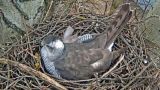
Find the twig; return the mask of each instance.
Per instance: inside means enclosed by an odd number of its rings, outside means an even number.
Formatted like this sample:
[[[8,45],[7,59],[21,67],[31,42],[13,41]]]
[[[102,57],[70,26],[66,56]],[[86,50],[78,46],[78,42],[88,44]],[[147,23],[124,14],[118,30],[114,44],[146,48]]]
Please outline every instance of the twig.
[[[5,64],[13,65],[13,66],[17,67],[21,70],[26,72],[27,73],[34,75],[42,79],[43,80],[48,82],[52,84],[52,86],[53,86],[59,90],[67,90],[67,88],[66,88],[57,82],[55,80],[44,74],[39,71],[37,71],[26,65],[22,64],[18,62],[3,58],[0,58],[0,63]]]
[[[140,73],[136,75],[137,76],[126,85],[120,90],[124,90],[131,84],[141,75],[142,75],[142,74],[152,63],[151,61],[147,66],[143,68],[143,69]]]
[[[115,67],[113,67],[108,71],[101,76],[100,79],[102,79],[103,78],[116,68],[119,63],[124,59],[124,55],[122,55],[119,57],[119,61],[113,66]],[[90,86],[86,89],[89,90],[90,90],[91,86]],[[95,83],[97,82],[93,82],[93,85],[97,84]]]
[[[115,67],[113,67],[108,71],[101,76],[101,78],[105,77],[107,75],[117,67],[120,62],[124,59],[124,55],[122,55],[119,57],[119,61],[113,66]]]
[[[53,4],[53,0],[50,2],[50,3],[49,7],[43,20],[44,21],[45,21],[48,15],[51,10],[51,8]]]

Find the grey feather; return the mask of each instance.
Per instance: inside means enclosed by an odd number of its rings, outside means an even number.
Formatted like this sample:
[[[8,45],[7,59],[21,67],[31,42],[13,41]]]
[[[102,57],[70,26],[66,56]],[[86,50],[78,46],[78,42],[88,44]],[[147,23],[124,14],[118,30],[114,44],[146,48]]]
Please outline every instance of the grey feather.
[[[92,34],[85,34],[83,35],[78,37],[78,38],[77,42],[80,43],[85,43],[89,42],[94,39]]]
[[[48,54],[43,46],[41,49],[41,55],[43,62],[44,66],[43,69],[44,67],[47,71],[49,73],[55,77],[61,79],[60,75],[59,74],[55,68],[54,62],[50,60],[51,59],[47,57],[47,53]]]

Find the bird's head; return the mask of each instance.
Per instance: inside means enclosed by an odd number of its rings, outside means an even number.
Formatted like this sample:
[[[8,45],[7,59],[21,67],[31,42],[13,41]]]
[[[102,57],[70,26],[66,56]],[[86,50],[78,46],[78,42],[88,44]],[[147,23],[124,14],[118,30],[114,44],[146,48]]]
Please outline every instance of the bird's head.
[[[63,41],[58,38],[53,36],[49,36],[45,38],[44,38],[41,43],[42,46],[41,51],[41,55],[45,58],[49,58],[50,60],[55,59],[62,55],[64,48],[64,43],[62,42]]]

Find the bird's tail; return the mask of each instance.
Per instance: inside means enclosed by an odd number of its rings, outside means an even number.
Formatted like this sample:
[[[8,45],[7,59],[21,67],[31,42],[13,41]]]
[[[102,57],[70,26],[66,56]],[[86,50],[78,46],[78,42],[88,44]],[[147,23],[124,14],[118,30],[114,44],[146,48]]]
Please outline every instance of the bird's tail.
[[[117,13],[115,17],[111,23],[109,28],[108,26],[108,29],[105,34],[107,34],[107,38],[105,42],[104,43],[104,48],[109,48],[112,43],[114,43],[115,40],[122,30],[123,28],[127,23],[130,19],[132,15],[132,11],[133,12],[130,8],[130,4],[128,3],[124,3],[126,4],[121,5],[119,9],[118,11],[117,9]]]

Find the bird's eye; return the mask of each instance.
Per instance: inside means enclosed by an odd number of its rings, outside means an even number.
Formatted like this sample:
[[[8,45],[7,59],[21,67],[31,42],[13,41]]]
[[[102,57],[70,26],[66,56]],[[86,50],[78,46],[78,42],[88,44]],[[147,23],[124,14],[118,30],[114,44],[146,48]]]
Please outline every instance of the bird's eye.
[[[54,53],[55,49],[55,47],[51,47],[50,45],[46,45],[46,46],[48,53],[51,53],[49,54]]]
[[[46,45],[46,47],[50,50],[51,50],[55,48],[50,46],[51,45]]]

